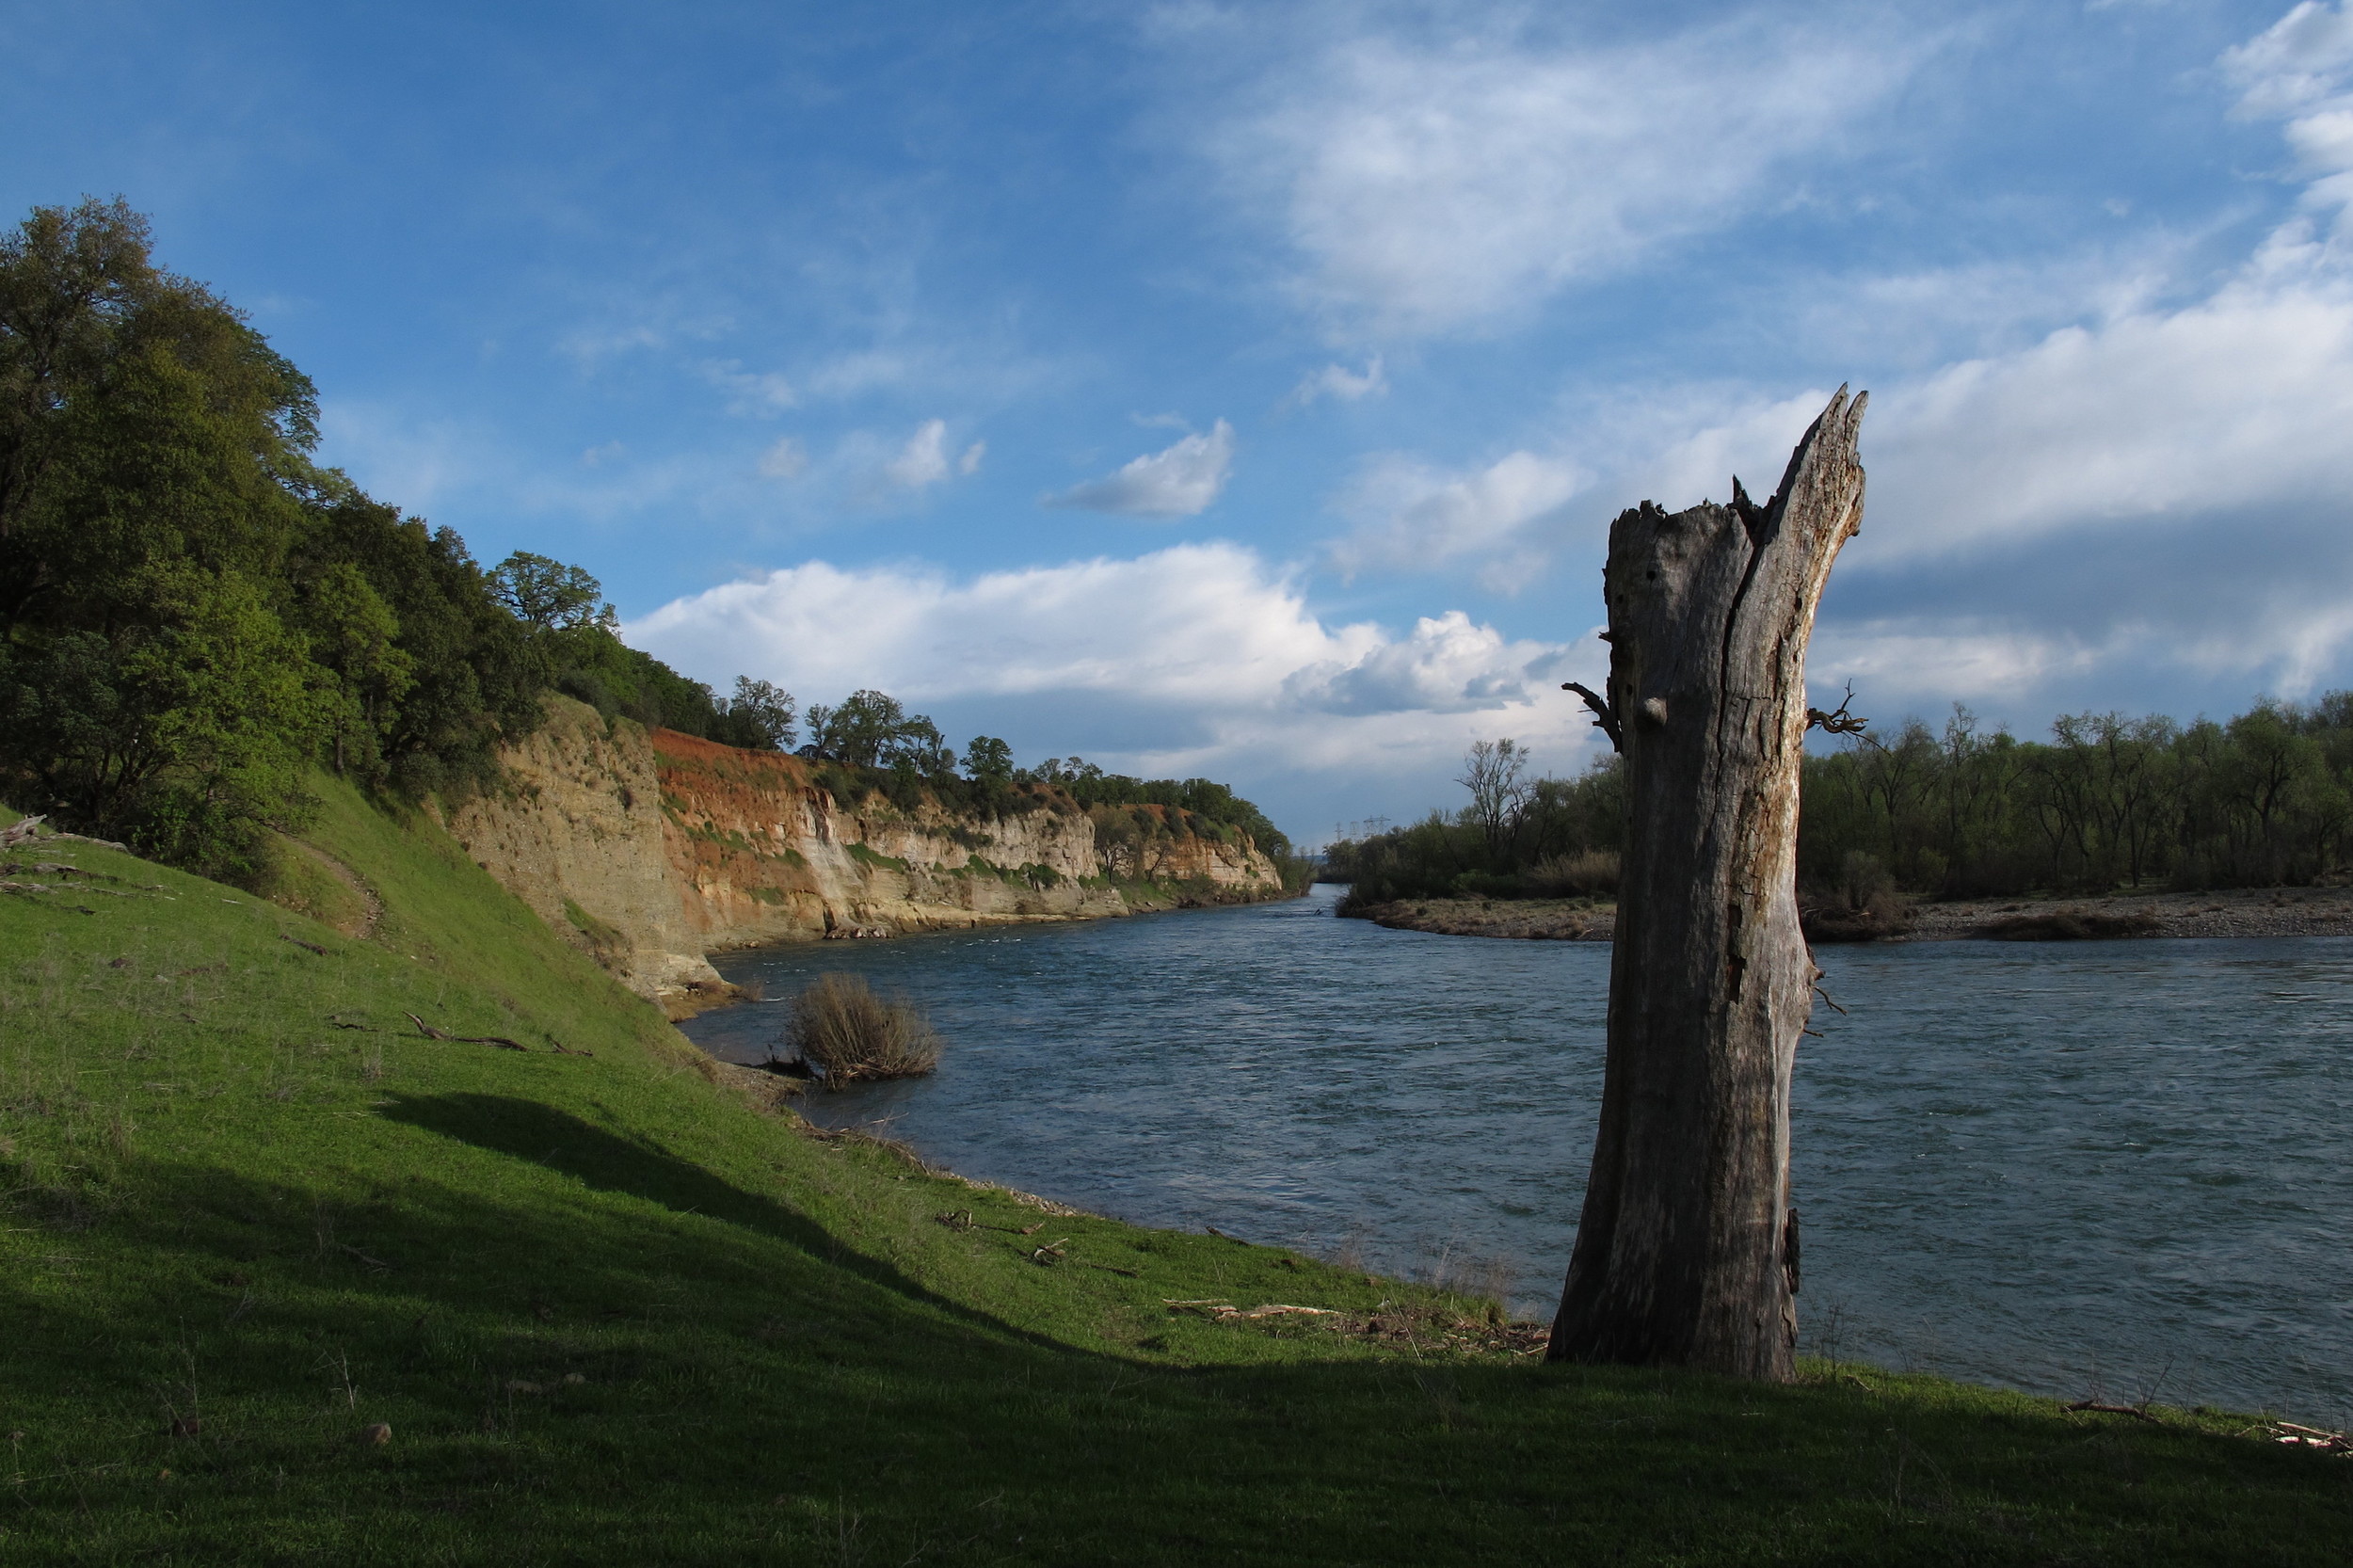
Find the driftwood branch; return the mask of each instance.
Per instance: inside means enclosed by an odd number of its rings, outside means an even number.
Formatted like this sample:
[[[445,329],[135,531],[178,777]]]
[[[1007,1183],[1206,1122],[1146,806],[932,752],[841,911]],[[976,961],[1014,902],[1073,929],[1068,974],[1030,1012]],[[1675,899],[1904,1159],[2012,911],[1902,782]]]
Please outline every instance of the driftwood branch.
[[[2067,1411],[2116,1415],[2129,1416],[2154,1423],[2158,1419],[2142,1407],[2102,1402],[2092,1400],[2086,1400],[2066,1404],[2062,1408]]]
[[[1620,720],[1612,706],[1604,696],[1579,682],[1564,682],[1561,689],[1577,693],[1594,715],[1593,727],[1603,729],[1616,750],[1624,750],[1624,739]]]
[[[1807,728],[1820,728],[1830,734],[1865,736],[1868,721],[1849,714],[1849,710],[1853,696],[1852,683],[1849,682],[1844,698],[1836,711],[1828,712],[1811,706],[1807,710]]]
[[[481,1044],[525,1053],[533,1053],[532,1048],[514,1039],[503,1036],[458,1036],[431,1026],[416,1014],[404,1011],[403,1016],[410,1019],[426,1039],[451,1043]],[[593,1052],[566,1046],[551,1037],[552,1053],[592,1058]],[[380,1032],[384,1032],[368,1030],[368,1026],[346,1023],[331,1016],[329,1020],[333,1027]]]

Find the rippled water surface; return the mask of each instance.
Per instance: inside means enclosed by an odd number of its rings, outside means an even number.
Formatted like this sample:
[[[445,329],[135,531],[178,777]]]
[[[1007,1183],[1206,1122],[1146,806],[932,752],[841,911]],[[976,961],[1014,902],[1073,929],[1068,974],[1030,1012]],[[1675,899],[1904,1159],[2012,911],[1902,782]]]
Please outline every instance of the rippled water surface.
[[[1805,1227],[1807,1340],[1841,1355],[2055,1392],[2226,1404],[2336,1419],[2353,1409],[2353,938],[2025,944],[1947,943],[1824,951],[1828,987],[1847,1015],[1819,1010],[1797,1070],[1794,1183]],[[1219,1230],[1329,1254],[1351,1247],[1388,1270],[1507,1278],[1517,1311],[1547,1317],[1574,1233],[1600,1088],[1609,948],[1397,933],[1329,916],[1336,888],[1307,900],[1245,908],[860,943],[805,944],[720,956],[721,972],[780,999],[707,1015],[685,1028],[719,1056],[759,1061],[779,1037],[786,1000],[814,972],[851,969],[925,1004],[951,1047],[934,1079],[810,1096],[809,1112],[829,1123],[874,1122],[952,1168],[1150,1224]]]

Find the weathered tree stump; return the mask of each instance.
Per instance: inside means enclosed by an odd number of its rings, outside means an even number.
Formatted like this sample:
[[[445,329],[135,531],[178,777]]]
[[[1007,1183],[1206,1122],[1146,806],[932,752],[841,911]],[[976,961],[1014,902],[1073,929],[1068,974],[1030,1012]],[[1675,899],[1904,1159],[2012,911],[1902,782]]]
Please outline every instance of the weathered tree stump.
[[[1612,658],[1606,694],[1584,694],[1625,758],[1627,828],[1613,952],[1604,1097],[1583,1214],[1547,1355],[1552,1360],[1681,1365],[1760,1380],[1790,1377],[1796,1331],[1797,1224],[1788,1205],[1788,1085],[1818,973],[1801,932],[1794,883],[1800,766],[1809,716],[1802,671],[1816,610],[1839,548],[1859,529],[1865,490],[1855,442],[1866,398],[1841,390],[1801,441],[1770,503],[1756,506],[1735,479],[1733,502],[1668,514],[1649,503],[1620,515],[1611,530],[1604,579]]]

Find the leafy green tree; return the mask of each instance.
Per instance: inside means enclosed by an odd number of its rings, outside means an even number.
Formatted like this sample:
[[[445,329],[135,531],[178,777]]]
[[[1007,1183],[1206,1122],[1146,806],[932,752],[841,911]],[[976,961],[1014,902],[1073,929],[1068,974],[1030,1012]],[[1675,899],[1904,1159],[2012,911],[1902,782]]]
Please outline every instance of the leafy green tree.
[[[492,596],[530,628],[542,632],[561,632],[587,625],[610,631],[619,619],[613,605],[602,601],[600,583],[583,568],[528,552],[515,552],[490,572]]]
[[[182,564],[272,580],[298,519],[297,485],[316,437],[315,395],[309,381],[210,291],[152,265],[146,222],[122,204],[87,200],[73,208],[42,207],[0,243],[0,637],[83,629],[108,635],[141,613],[137,587],[143,568]]]
[[[474,788],[495,776],[499,744],[541,723],[545,693],[559,682],[613,713],[745,744],[782,744],[791,738],[791,698],[757,682],[729,703],[613,636],[616,615],[585,570],[524,552],[484,572],[451,529],[431,530],[310,460],[317,419],[312,385],[219,297],[154,265],[146,221],[122,204],[88,201],[41,209],[0,240],[0,791],[216,873],[252,864],[267,824],[300,815],[304,770],[317,760],[413,795]]]
[[[725,705],[728,743],[750,749],[770,750],[791,749],[796,735],[796,711],[793,696],[767,680],[739,675],[732,696]]]
[[[380,776],[380,736],[396,719],[398,703],[415,684],[415,659],[398,645],[401,628],[397,617],[357,564],[339,561],[321,571],[299,599],[299,622],[310,635],[312,659],[336,677],[329,716],[333,766],[340,775],[357,766],[369,779]]]
[[[316,475],[302,531],[287,568],[297,604],[295,616],[317,638],[321,632],[306,606],[323,577],[342,564],[357,568],[397,624],[395,648],[407,660],[409,683],[402,694],[380,700],[372,717],[384,779],[411,794],[472,788],[494,777],[501,737],[527,732],[540,721],[541,698],[557,673],[553,652],[491,595],[488,580],[453,529],[436,530],[360,493],[338,473]]]
[[[968,743],[964,759],[964,769],[969,778],[984,784],[999,784],[1010,782],[1016,773],[1012,751],[1007,742],[995,737],[976,736]]]
[[[302,776],[330,698],[315,680],[322,674],[252,586],[235,574],[180,568],[151,582],[152,623],[139,634],[112,640],[81,631],[50,639],[29,657],[12,648],[0,667],[0,721],[9,733],[16,770],[41,803],[100,831],[123,834],[149,853],[218,874],[244,875],[258,866],[266,827],[299,819],[308,804]]]
[[[856,767],[882,767],[909,721],[902,704],[885,693],[861,688],[837,706],[812,705],[807,714],[812,744],[831,758]]]

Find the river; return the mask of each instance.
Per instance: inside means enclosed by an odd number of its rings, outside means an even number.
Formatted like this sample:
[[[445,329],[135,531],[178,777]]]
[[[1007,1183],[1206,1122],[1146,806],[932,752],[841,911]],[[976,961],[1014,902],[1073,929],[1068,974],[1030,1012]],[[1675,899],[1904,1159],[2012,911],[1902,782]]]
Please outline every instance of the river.
[[[2353,1402],[2353,937],[2036,944],[1949,942],[1824,950],[1825,985],[1845,1014],[1818,1007],[1793,1091],[1793,1196],[1804,1223],[1803,1349],[2047,1393],[2269,1410],[2345,1426]],[[761,983],[770,1000],[708,1014],[682,1027],[714,1055],[756,1062],[779,1039],[788,998],[817,971],[851,970],[926,1006],[950,1047],[932,1079],[809,1096],[808,1112],[829,1125],[874,1124],[952,1169],[1151,1225],[1202,1228],[1501,1292],[1521,1316],[1548,1317],[1574,1234],[1599,1096],[1609,952],[1606,945],[1475,939],[1395,931],[1331,917],[1338,889],[1321,885],[1309,899],[1241,908],[739,952],[713,960],[730,981]]]

